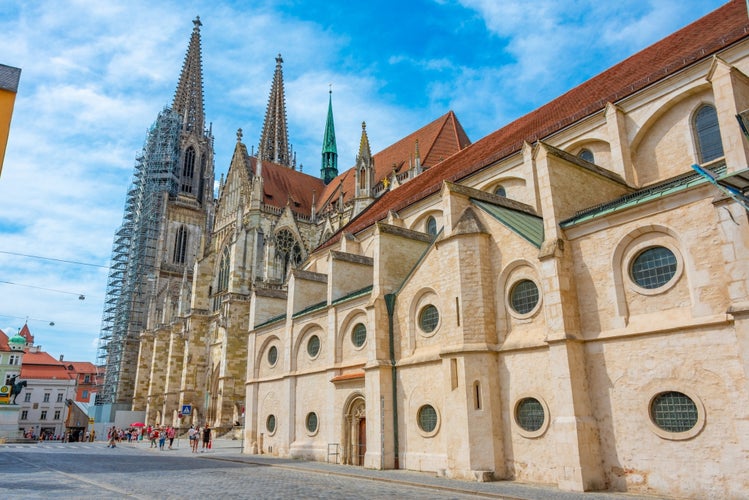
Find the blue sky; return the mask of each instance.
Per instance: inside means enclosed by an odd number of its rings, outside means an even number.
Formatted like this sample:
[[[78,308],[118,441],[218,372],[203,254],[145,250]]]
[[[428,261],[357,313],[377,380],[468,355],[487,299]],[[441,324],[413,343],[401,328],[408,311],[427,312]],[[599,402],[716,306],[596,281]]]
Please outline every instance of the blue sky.
[[[216,175],[226,172],[240,126],[248,147],[258,142],[277,54],[283,55],[290,141],[305,172],[318,175],[330,83],[332,87],[340,169],[353,164],[364,120],[374,152],[453,109],[473,142],[477,140],[725,3],[717,0],[622,0],[614,3],[595,0],[430,0],[354,2],[331,1],[109,0],[0,1],[0,63],[23,69],[0,184],[0,329],[13,335],[26,319],[38,345],[57,358],[95,362],[113,233],[120,223],[134,161],[158,112],[171,102],[196,14],[201,17],[206,119],[214,126]],[[20,256],[13,253],[91,264],[86,265]]]

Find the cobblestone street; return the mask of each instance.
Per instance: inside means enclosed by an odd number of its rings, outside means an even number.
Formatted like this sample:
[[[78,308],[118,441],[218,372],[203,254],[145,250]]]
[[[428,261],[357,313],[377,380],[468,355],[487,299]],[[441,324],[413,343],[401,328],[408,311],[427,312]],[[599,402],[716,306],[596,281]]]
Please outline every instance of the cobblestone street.
[[[0,445],[0,468],[5,471],[13,471],[0,488],[0,497],[6,499],[59,498],[200,498],[368,499],[387,498],[431,499],[448,498],[567,499],[634,499],[632,495],[596,493],[574,494],[553,489],[507,482],[477,483],[438,478],[432,475],[402,471],[380,471],[330,464],[242,454],[238,441],[217,440],[213,449],[202,453],[192,454],[185,440],[175,442],[174,450],[150,449],[148,443],[129,444],[124,442],[112,450],[103,443],[62,443],[16,444]]]

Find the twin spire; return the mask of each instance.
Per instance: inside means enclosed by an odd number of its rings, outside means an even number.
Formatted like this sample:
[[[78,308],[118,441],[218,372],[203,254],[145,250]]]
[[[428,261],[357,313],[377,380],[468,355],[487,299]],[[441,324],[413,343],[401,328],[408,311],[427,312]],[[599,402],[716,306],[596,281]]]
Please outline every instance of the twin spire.
[[[276,58],[276,66],[258,150],[258,155],[262,155],[263,159],[295,169],[295,157],[288,142],[288,134],[282,66],[283,60],[280,53]]]
[[[196,16],[190,41],[175,94],[172,109],[182,117],[183,130],[202,133],[204,128],[204,109],[200,28],[202,24],[199,17]],[[296,158],[288,139],[288,133],[282,65],[283,61],[280,53],[276,58],[276,65],[261,135],[257,155],[264,160],[296,169]],[[332,89],[329,98],[328,112],[323,141],[321,176],[326,185],[338,175],[337,162],[337,151],[332,106]]]
[[[175,94],[172,109],[182,117],[183,130],[202,134],[204,127],[204,113],[201,46],[200,29],[201,23],[198,16],[193,22],[194,26],[186,56],[184,61],[180,78]]]

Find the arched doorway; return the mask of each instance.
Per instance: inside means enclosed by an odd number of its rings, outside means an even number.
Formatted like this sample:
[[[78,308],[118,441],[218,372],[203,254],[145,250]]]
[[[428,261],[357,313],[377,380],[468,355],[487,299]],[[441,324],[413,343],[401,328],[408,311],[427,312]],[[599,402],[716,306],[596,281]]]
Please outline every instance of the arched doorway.
[[[344,416],[343,459],[346,464],[363,466],[366,452],[366,410],[364,397],[360,394],[356,394],[350,401],[348,405]]]

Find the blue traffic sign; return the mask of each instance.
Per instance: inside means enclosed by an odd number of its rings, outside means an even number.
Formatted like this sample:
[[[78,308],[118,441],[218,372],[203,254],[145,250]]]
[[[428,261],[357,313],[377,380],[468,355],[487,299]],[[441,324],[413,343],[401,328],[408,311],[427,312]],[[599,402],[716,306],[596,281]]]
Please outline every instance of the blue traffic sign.
[[[182,408],[181,413],[184,415],[191,415],[192,405],[188,405],[182,405]]]

